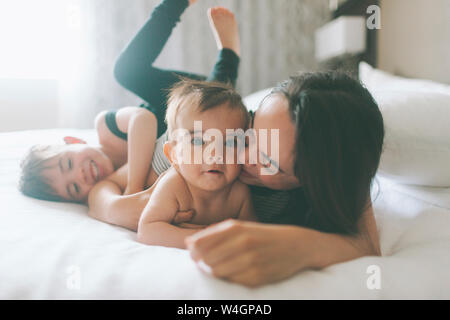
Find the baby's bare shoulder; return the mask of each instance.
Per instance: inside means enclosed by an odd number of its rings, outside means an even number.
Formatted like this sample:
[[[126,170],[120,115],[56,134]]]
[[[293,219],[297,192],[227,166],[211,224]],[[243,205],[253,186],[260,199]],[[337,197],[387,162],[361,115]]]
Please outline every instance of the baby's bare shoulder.
[[[160,190],[163,189],[169,189],[173,192],[177,193],[178,190],[183,188],[183,184],[185,184],[184,180],[181,176],[176,170],[176,169],[172,167],[159,176],[157,180],[152,187]]]
[[[238,179],[236,179],[233,183],[233,189],[234,189],[238,191],[245,192],[250,192],[248,185],[242,182]]]
[[[239,180],[237,180],[233,182],[233,183],[230,195],[230,200],[237,201],[237,200],[244,201],[250,197],[250,190],[247,184],[244,183]]]
[[[186,202],[184,199],[188,198],[189,193],[187,185],[185,180],[179,172],[173,167],[172,167],[166,171],[164,177],[162,177],[161,181],[156,183],[160,183],[164,184],[164,188],[169,190],[170,192],[174,194],[177,199],[182,202]]]

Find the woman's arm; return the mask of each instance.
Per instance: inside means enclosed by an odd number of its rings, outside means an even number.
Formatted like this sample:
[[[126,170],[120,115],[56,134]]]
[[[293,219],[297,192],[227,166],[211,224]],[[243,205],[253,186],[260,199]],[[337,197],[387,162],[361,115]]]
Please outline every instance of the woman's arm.
[[[259,286],[287,278],[302,270],[310,268],[315,269],[323,268],[330,265],[370,255],[380,255],[377,232],[371,206],[366,212],[361,225],[367,229],[369,236],[351,237],[325,233],[301,227],[280,225],[272,225],[232,220],[226,221],[208,228],[187,239],[186,243],[192,258],[198,262],[202,261],[210,266],[214,276],[245,285],[250,286]]]
[[[304,233],[310,238],[309,242],[316,243],[311,252],[311,258],[308,267],[318,269],[326,267],[336,263],[344,262],[365,256],[381,256],[381,251],[379,241],[378,233],[372,207],[369,207],[362,217],[360,224],[360,234],[356,236],[345,236],[320,232],[305,228]]]

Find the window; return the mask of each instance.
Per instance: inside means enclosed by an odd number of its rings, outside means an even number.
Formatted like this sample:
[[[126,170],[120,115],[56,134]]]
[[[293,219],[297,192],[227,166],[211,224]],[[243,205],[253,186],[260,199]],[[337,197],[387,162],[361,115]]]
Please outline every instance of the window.
[[[70,30],[76,24],[74,20],[73,1],[67,0],[0,0],[0,78],[45,79],[57,79],[61,64],[67,39],[70,35]]]

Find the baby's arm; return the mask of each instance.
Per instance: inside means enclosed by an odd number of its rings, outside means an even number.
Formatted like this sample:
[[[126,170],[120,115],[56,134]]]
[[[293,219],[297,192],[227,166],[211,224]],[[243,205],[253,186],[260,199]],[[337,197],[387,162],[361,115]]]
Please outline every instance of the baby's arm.
[[[143,211],[139,222],[137,238],[139,242],[150,245],[155,245],[180,248],[185,249],[186,247],[184,241],[185,238],[199,231],[198,229],[186,229],[177,227],[171,224],[171,223],[179,209],[177,195],[177,191],[184,187],[184,182],[173,167],[157,184],[146,206]]]

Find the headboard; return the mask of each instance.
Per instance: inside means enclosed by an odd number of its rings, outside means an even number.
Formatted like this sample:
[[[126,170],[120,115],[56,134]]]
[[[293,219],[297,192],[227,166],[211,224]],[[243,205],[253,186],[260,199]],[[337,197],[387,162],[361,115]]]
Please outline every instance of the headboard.
[[[329,70],[343,70],[357,76],[358,72],[358,66],[360,61],[364,61],[375,67],[377,66],[377,43],[378,29],[368,29],[366,33],[366,51],[357,55],[346,55],[331,59],[320,64],[318,68]],[[336,10],[332,12],[332,20],[343,16],[359,16],[368,17],[367,8],[372,5],[380,5],[380,0],[349,0],[342,2]]]
[[[343,69],[357,75],[359,61],[365,61],[373,66],[391,73],[406,77],[428,79],[444,83],[450,84],[450,0],[431,0],[432,4],[427,0],[346,0],[332,14],[334,19],[341,16],[351,16],[355,15],[368,17],[367,8],[371,5],[378,5],[381,9],[381,29],[367,30],[366,51],[360,55],[335,58],[320,65],[321,69]]]
[[[377,59],[379,68],[392,73],[407,77],[428,79],[444,83],[450,84],[450,0],[381,0],[382,27],[378,35]]]

